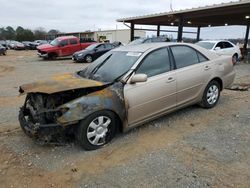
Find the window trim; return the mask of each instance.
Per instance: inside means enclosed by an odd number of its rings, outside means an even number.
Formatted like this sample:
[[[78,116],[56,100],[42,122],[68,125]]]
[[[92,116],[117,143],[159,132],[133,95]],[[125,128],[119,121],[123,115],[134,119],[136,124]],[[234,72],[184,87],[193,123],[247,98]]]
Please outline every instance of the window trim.
[[[151,51],[143,57],[141,61],[140,62],[133,71],[134,74],[136,74],[136,72],[147,57],[152,53],[158,50],[165,49],[166,49],[167,52],[169,57],[170,69],[169,71],[156,75],[149,77],[147,78],[150,78],[163,74],[170,72],[174,70],[174,65],[171,57],[170,57],[171,55],[169,49],[169,47],[167,46],[163,46],[165,47],[162,47],[155,49]]]
[[[179,47],[182,46],[187,47],[193,49],[196,53],[198,61],[199,61],[198,64],[203,63],[211,60],[208,58],[202,53],[196,49],[191,46],[190,46],[183,44],[181,45],[171,45],[169,46],[169,50],[171,54],[171,56],[174,66],[174,70],[180,69],[183,68],[189,67],[193,65],[197,65],[195,64],[194,64],[187,66],[179,68],[177,68],[176,60],[175,60],[171,47],[177,47],[175,46]],[[208,60],[206,61],[201,62],[199,58],[198,53],[199,53],[206,59]]]

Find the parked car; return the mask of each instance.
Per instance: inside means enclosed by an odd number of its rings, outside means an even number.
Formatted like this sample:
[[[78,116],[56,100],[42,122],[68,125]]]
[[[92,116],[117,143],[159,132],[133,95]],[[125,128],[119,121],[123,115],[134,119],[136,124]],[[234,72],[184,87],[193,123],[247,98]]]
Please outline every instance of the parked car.
[[[8,49],[7,42],[4,40],[0,40],[0,45],[4,46],[7,50]]]
[[[33,138],[47,142],[58,139],[60,135],[74,133],[81,146],[87,150],[97,149],[106,144],[115,136],[116,130],[127,131],[146,122],[173,111],[191,105],[198,103],[205,108],[213,108],[218,102],[220,97],[220,93],[223,89],[233,83],[235,76],[231,57],[218,55],[205,49],[193,44],[177,43],[151,43],[131,46],[126,46],[114,49],[108,52],[84,69],[74,74],[67,74],[56,76],[48,80],[22,85],[19,91],[22,94],[27,94],[25,102],[20,111],[19,116],[20,125],[26,134]]]
[[[24,45],[26,50],[36,50],[38,45],[37,43],[29,41],[24,41],[22,42]]]
[[[35,40],[34,43],[36,43],[37,46],[45,44],[48,44],[48,41],[44,40]]]
[[[95,42],[90,42],[80,43],[80,41],[77,37],[73,36],[66,36],[62,37],[59,37],[54,40],[49,44],[47,44],[41,45],[37,47],[39,57],[41,57],[45,59],[49,58],[50,59],[55,59],[58,57],[71,56],[76,52],[81,50],[84,49],[90,45],[94,43]]]
[[[196,44],[200,46],[216,53],[219,55],[230,55],[232,57],[234,65],[242,58],[241,52],[239,47],[235,45],[229,41],[201,41],[197,43]]]
[[[73,61],[78,62],[84,62],[91,63],[91,62],[99,57],[105,53],[115,48],[115,46],[109,43],[96,43],[89,46],[85,49],[77,52],[73,54],[72,59]]]
[[[7,55],[7,48],[0,44],[0,55]]]
[[[20,42],[17,42],[17,40],[14,44],[14,45],[13,49],[16,50],[25,50],[26,49],[24,44]]]
[[[161,37],[145,38],[140,38],[133,41],[128,44],[129,45],[136,45],[146,43],[162,42],[167,42],[171,41],[166,37],[162,36]]]
[[[15,43],[18,41],[9,41],[8,44],[7,44],[9,49],[14,49]]]

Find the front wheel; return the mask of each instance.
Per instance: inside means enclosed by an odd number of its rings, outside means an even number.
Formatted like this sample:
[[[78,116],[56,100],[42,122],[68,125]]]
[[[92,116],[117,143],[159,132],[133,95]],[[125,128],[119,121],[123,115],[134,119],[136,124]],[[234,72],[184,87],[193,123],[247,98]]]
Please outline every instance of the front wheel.
[[[108,111],[99,111],[101,112],[96,112],[90,115],[85,119],[80,122],[77,130],[76,135],[77,140],[82,147],[87,150],[94,150],[99,148],[108,143],[114,138],[116,127],[116,120],[115,116],[112,112]]]
[[[85,57],[85,61],[88,63],[90,63],[94,60],[93,59],[91,55],[87,55]]]
[[[205,108],[212,108],[216,105],[219,100],[221,88],[220,89],[220,84],[216,81],[214,80],[210,82],[207,86],[203,94],[203,97],[201,102],[201,106]]]

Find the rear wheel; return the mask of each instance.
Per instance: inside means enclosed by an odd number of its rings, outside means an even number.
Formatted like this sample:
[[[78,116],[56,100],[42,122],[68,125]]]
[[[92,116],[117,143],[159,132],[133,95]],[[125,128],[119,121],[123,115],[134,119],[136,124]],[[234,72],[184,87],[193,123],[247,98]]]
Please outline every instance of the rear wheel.
[[[80,122],[77,130],[76,135],[77,140],[82,147],[87,150],[94,150],[99,148],[108,143],[114,138],[116,127],[116,120],[115,116],[112,112],[103,110],[105,111],[102,111],[96,112],[90,115],[85,119]]]
[[[232,58],[233,65],[235,65],[238,61],[238,55],[236,54],[234,54]]]
[[[87,55],[85,57],[85,61],[88,63],[90,63],[94,60],[93,59],[91,55]]]
[[[203,94],[203,97],[201,102],[201,106],[205,108],[213,108],[217,103],[219,99],[220,95],[220,89],[221,91],[220,84],[216,81],[214,80],[210,82],[207,86]]]

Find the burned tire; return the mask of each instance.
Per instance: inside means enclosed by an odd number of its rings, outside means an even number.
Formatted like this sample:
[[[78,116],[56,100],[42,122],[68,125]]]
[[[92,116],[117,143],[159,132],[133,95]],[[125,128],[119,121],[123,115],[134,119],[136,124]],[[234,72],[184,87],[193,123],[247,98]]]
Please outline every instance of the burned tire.
[[[85,119],[80,122],[78,128],[76,132],[76,138],[79,144],[86,150],[94,150],[99,148],[103,146],[108,143],[114,138],[116,130],[116,119],[114,113],[105,110],[103,111],[96,112],[90,115]]]
[[[93,61],[93,57],[90,55],[86,55],[85,58],[85,62],[90,63]]]
[[[207,86],[203,94],[203,97],[201,103],[200,103],[203,108],[212,108],[218,103],[220,96],[221,87],[219,83],[215,80],[212,80]]]

